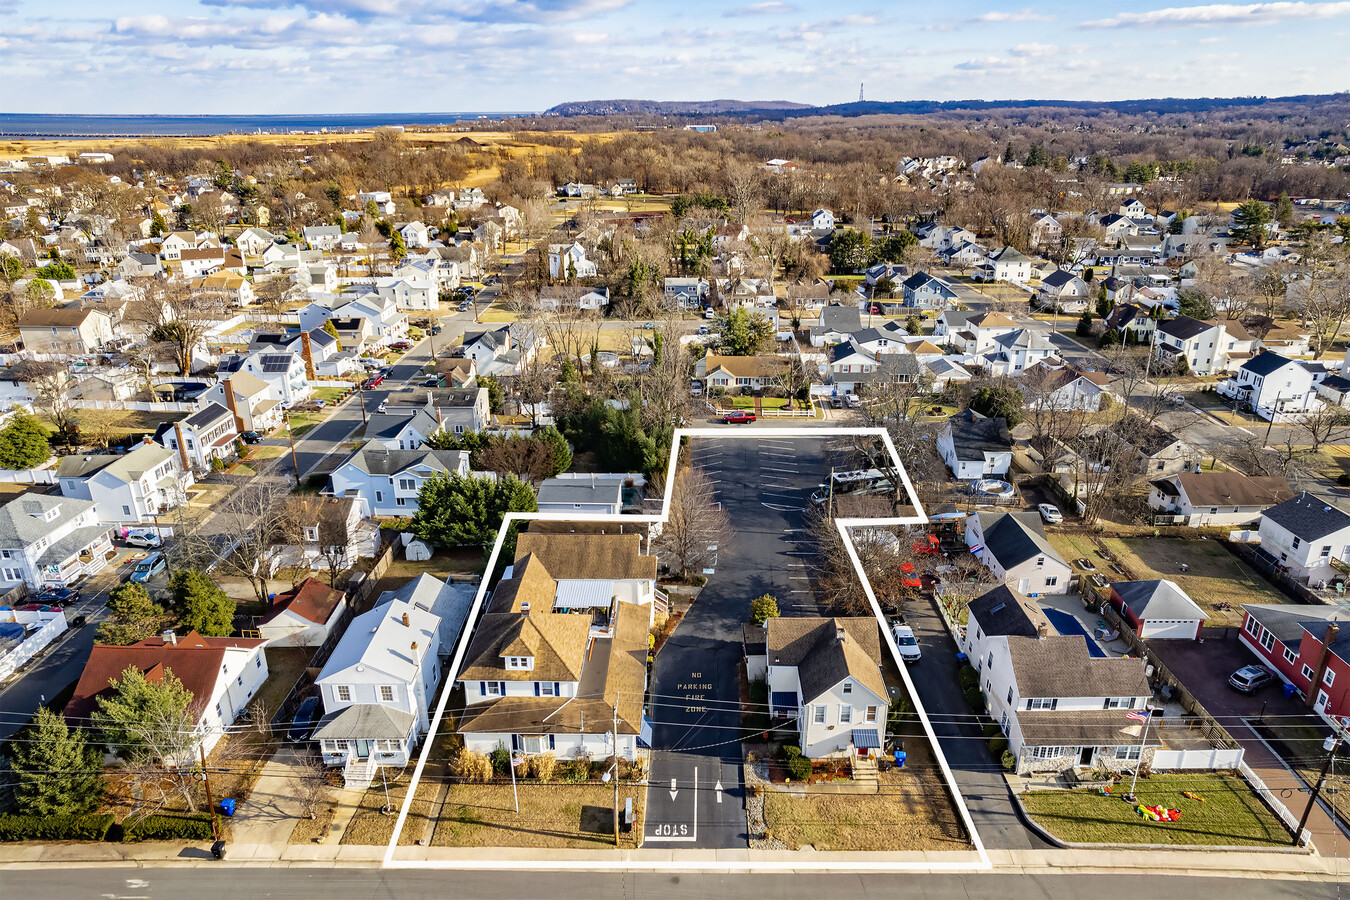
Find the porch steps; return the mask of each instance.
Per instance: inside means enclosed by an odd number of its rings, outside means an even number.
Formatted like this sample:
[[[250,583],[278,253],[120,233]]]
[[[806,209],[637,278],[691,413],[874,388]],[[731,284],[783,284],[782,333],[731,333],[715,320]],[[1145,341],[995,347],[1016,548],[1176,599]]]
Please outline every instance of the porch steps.
[[[851,759],[853,780],[855,785],[869,793],[876,793],[879,789],[878,768],[875,759],[868,757],[861,757],[854,755]]]
[[[377,768],[374,752],[364,759],[355,757],[349,758],[343,770],[344,786],[349,788],[366,789],[370,787]]]

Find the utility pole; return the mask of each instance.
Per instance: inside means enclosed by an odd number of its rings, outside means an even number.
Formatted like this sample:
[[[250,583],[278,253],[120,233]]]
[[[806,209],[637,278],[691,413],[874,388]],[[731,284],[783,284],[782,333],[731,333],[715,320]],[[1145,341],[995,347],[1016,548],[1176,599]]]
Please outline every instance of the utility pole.
[[[360,382],[358,385],[358,396],[363,422],[363,424],[368,424],[367,414],[364,402],[364,382]]]
[[[618,733],[617,729],[618,725],[617,705],[619,695],[616,691],[613,718],[613,733],[614,765],[613,778],[614,786],[613,817],[615,848],[620,847],[619,807],[619,783],[618,772],[619,758],[617,749]]]
[[[1264,443],[1268,445],[1271,433],[1278,412],[1281,395],[1277,390],[1277,395],[1275,399],[1274,404],[1271,410],[1271,416],[1265,436]],[[1252,408],[1255,409],[1255,403]]]
[[[1324,749],[1328,750],[1328,755],[1304,812],[1295,831],[1292,842],[1293,846],[1298,846],[1302,834],[1313,807],[1318,799],[1343,738],[1339,735],[1333,735],[1324,741]]]
[[[203,773],[204,784],[207,802],[211,818],[212,837],[213,841],[219,840],[219,833],[217,815],[211,791],[204,747],[204,743],[199,743],[199,749]]]
[[[295,447],[294,433],[290,422],[289,411],[285,415],[285,422],[290,444],[290,448],[296,484],[296,488],[300,486],[300,475]]]

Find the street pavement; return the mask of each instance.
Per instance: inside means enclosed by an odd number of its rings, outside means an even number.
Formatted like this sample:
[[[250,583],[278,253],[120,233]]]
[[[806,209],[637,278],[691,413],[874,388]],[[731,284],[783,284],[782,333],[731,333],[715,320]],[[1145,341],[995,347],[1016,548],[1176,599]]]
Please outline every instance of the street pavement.
[[[732,521],[735,537],[729,546],[719,546],[708,582],[656,658],[651,690],[654,727],[644,846],[672,845],[673,849],[746,847],[747,839],[743,797],[739,682],[743,655],[742,630],[749,618],[751,599],[769,592],[789,605],[793,598],[811,596],[803,559],[806,548],[802,509],[829,465],[824,461],[824,441],[774,438],[769,432],[719,439],[698,439],[686,450],[714,483],[715,495]],[[808,612],[804,605],[783,610],[784,615]],[[809,614],[818,614],[811,602]]]
[[[252,868],[209,862],[205,865],[177,868],[82,867],[45,866],[31,869],[8,869],[3,874],[4,894],[11,897],[57,896],[69,900],[234,900],[239,897],[275,898],[359,897],[363,900],[440,900],[445,897],[547,896],[553,900],[594,900],[598,897],[706,900],[723,897],[772,897],[778,900],[818,900],[822,897],[904,897],[919,900],[968,900],[973,897],[1013,900],[1135,900],[1140,897],[1223,897],[1227,900],[1329,900],[1340,895],[1340,884],[1206,876],[1179,878],[1175,875],[1031,874],[930,875],[926,874],[826,874],[807,871],[780,875],[748,874],[626,873],[488,870],[386,870],[339,867]],[[185,850],[185,862],[201,858],[202,850]]]

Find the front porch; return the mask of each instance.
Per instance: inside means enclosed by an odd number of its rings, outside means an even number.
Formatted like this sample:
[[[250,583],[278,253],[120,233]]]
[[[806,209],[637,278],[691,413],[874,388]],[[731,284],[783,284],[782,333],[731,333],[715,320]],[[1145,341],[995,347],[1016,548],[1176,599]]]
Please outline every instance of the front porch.
[[[78,529],[52,544],[36,561],[43,586],[69,586],[83,577],[92,576],[106,567],[108,554],[113,550],[109,527],[105,525],[95,525]]]
[[[345,785],[356,787],[368,787],[380,766],[401,767],[408,764],[417,737],[417,719],[415,715],[375,704],[357,704],[323,716],[313,736],[318,743],[324,763],[331,767],[342,766]]]

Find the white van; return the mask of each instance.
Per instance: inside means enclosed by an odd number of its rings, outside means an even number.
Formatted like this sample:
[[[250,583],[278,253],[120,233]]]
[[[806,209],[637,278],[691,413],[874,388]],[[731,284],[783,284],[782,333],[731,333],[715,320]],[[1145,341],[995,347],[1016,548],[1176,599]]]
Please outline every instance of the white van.
[[[902,660],[907,663],[915,663],[921,659],[921,651],[918,645],[911,627],[903,624],[897,624],[892,627],[893,636],[897,645]]]

